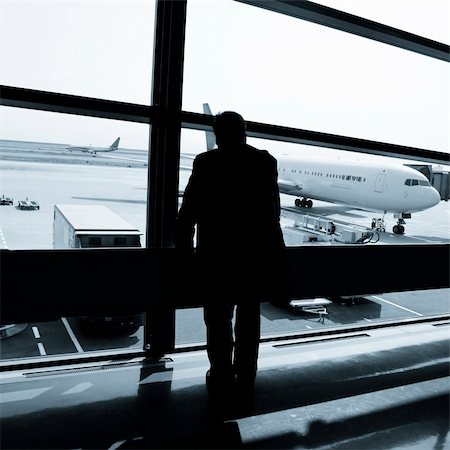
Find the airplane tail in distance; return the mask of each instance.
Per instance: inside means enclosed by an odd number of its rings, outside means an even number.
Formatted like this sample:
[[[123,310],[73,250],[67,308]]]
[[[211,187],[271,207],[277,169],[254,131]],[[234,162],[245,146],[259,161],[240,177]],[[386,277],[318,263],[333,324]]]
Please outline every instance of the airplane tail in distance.
[[[119,144],[120,138],[119,136],[109,148],[107,151],[112,151],[117,150]]]
[[[211,131],[206,131],[206,137],[207,151],[209,151],[216,147],[215,137],[214,133]],[[203,108],[204,114],[211,115],[212,115],[212,113],[208,103],[203,103]]]
[[[212,115],[212,113],[208,103],[204,103],[203,106],[203,108],[204,114],[211,115]]]

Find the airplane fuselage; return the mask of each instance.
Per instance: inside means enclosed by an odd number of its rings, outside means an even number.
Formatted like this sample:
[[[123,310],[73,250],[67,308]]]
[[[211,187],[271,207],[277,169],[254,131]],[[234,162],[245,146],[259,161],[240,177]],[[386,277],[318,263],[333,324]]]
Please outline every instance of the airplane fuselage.
[[[94,155],[98,152],[110,152],[115,151],[118,149],[118,145],[120,140],[120,137],[118,137],[111,146],[107,147],[99,147],[85,146],[81,146],[73,145],[66,147],[67,150],[71,152],[77,152],[88,153]]]
[[[312,199],[341,204],[356,208],[372,211],[399,213],[410,213],[427,209],[439,203],[440,196],[437,190],[432,187],[425,176],[416,170],[403,165],[390,165],[383,163],[376,163],[355,161],[299,159],[295,159],[291,157],[279,157],[278,162],[278,173],[280,192]]]

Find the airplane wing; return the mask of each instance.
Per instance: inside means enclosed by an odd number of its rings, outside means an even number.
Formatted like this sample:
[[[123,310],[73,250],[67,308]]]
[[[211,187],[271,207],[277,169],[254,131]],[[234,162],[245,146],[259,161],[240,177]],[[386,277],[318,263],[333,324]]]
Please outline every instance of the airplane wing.
[[[278,179],[278,184],[280,193],[293,195],[297,195],[303,188],[303,185],[300,185],[291,181],[286,180]]]

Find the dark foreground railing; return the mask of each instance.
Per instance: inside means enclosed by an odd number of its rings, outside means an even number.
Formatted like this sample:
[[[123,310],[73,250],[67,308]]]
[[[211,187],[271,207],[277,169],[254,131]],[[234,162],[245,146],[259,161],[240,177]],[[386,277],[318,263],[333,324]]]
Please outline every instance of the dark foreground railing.
[[[202,305],[197,290],[201,279],[195,269],[194,255],[180,253],[173,249],[73,249],[69,250],[0,250],[0,282],[1,324],[46,321],[61,317],[88,314],[107,315],[151,311],[156,305],[167,304],[180,308]],[[290,247],[286,250],[291,277],[282,270],[274,280],[263,301],[277,300],[278,293],[285,293],[287,284],[292,298],[334,297],[441,288],[450,288],[449,276],[450,246],[445,244],[411,246],[403,245],[316,246]],[[240,258],[237,250],[234,257]]]

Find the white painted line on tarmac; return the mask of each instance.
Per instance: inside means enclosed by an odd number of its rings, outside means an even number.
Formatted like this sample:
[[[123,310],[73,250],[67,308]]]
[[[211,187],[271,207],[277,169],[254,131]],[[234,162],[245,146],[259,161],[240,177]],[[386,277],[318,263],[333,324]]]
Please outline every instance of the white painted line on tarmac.
[[[38,328],[35,326],[33,326],[32,329],[34,336],[36,339],[40,339],[41,336],[40,335]]]
[[[0,227],[0,239],[2,243],[2,245],[4,249],[8,249],[8,246],[5,238],[3,232],[3,231]]]
[[[44,345],[42,343],[38,343],[37,345],[41,356],[43,356],[47,355]]]
[[[0,393],[0,404],[6,403],[26,400],[30,400],[34,398],[51,389],[51,387],[45,387],[47,388],[42,388],[27,390],[19,391],[4,393]]]
[[[123,444],[127,442],[127,440],[122,440],[115,442],[112,446],[107,449],[108,450],[116,450],[122,446]],[[81,448],[80,450],[82,450]]]
[[[397,307],[404,310],[419,316],[423,316],[423,314],[417,312],[404,307],[389,301],[377,296],[372,295],[371,297],[389,304]]]
[[[65,317],[62,317],[61,319],[73,343],[78,352],[83,353],[84,353],[84,351],[80,343],[79,342],[70,326],[70,325]]]
[[[368,322],[372,322],[373,321],[367,318],[363,318],[364,320]]]
[[[89,382],[83,382],[85,383],[81,383],[66,391],[61,394],[61,395],[65,395],[76,394],[86,391],[88,389],[93,386],[93,384]]]

